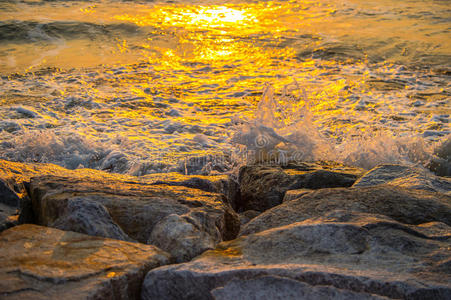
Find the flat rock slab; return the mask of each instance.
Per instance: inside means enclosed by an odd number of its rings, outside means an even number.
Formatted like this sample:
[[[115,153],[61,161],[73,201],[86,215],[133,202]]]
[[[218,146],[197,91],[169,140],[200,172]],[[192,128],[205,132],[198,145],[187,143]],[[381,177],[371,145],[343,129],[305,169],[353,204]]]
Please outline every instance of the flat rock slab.
[[[298,189],[314,189],[338,187],[351,187],[357,179],[365,173],[363,169],[345,166],[337,163],[329,162],[319,162],[317,163],[302,163],[270,166],[266,165],[254,165],[244,166],[240,169],[239,178],[241,196],[238,202],[235,206],[238,211],[253,210],[260,211],[264,211],[282,203],[286,191]]]
[[[33,210],[38,224],[88,234],[124,240],[132,240],[155,245],[172,254],[178,262],[189,260],[206,250],[214,248],[217,243],[234,238],[238,233],[240,225],[239,217],[226,202],[223,195],[186,187],[152,183],[148,184],[131,180],[124,180],[121,175],[117,181],[112,173],[106,177],[100,177],[90,171],[78,177],[43,176],[32,178],[29,185],[29,194],[31,198]]]
[[[0,299],[139,299],[143,277],[150,269],[170,263],[170,255],[154,246],[89,236],[73,232],[68,232],[46,227],[26,224],[17,226],[0,233]]]
[[[319,217],[333,210],[340,209],[352,211],[384,215],[407,224],[418,224],[437,221],[451,226],[451,196],[439,193],[422,190],[409,189],[390,185],[379,185],[375,186],[356,188],[344,188],[322,189],[311,192],[296,199],[291,200],[264,212],[242,227],[239,235],[245,235],[262,231],[276,227],[302,221],[314,217]]]
[[[177,173],[162,173],[150,174],[138,177],[122,174],[118,174],[92,169],[82,169],[70,170],[53,164],[35,163],[26,163],[12,162],[0,159],[0,180],[2,180],[17,193],[21,196],[25,191],[24,184],[29,183],[30,179],[34,177],[49,175],[73,178],[94,177],[101,178],[105,181],[113,180],[115,181],[136,182],[142,184],[164,184],[176,186],[182,186],[199,189],[209,192],[224,193],[226,196],[235,197],[234,193],[236,189],[234,182],[229,180],[228,176],[224,175],[203,176],[201,175],[184,175]]]
[[[353,187],[357,187],[372,186],[381,184],[385,184],[413,189],[416,189],[432,191],[443,193],[451,195],[451,178],[437,176],[425,169],[415,167],[400,165],[386,164],[375,167],[355,182]]]
[[[450,267],[451,255],[451,227],[438,221],[415,225],[404,224],[384,215],[340,210],[333,210],[320,217],[312,218],[241,237],[237,239],[219,244],[217,248],[206,252],[188,263],[166,266],[154,269],[147,274],[143,285],[142,299],[346,299],[451,299]]]

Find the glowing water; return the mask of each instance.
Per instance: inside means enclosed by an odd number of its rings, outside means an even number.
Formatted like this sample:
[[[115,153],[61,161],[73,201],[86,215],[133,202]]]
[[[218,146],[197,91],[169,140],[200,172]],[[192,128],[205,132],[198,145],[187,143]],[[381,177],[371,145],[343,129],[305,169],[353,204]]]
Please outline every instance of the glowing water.
[[[291,1],[242,1],[193,3],[189,1],[166,3],[42,1],[30,2],[2,2],[0,8],[0,157],[12,160],[52,162],[71,168],[88,167],[141,175],[151,172],[170,171],[202,173],[227,171],[245,152],[277,153],[277,159],[334,159],[368,168],[382,162],[403,162],[428,164],[436,146],[449,140],[451,108],[449,10],[446,2],[436,1],[426,4],[422,1],[304,1]],[[197,157],[196,165],[189,165],[192,157]]]

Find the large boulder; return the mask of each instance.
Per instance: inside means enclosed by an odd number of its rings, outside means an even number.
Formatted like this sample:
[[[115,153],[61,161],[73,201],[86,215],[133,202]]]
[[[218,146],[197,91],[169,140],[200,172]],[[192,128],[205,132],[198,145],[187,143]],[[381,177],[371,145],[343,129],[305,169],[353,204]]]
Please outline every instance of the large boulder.
[[[240,235],[245,235],[305,220],[314,217],[319,217],[332,210],[341,209],[345,210],[386,215],[400,222],[408,224],[418,224],[437,221],[451,226],[451,196],[439,193],[420,190],[416,190],[388,185],[382,185],[370,187],[322,189],[308,193],[297,199],[288,201],[261,214],[242,227]]]
[[[154,269],[147,274],[143,284],[142,299],[298,299],[451,299],[450,267],[451,227],[441,222],[429,222],[415,225],[405,224],[382,214],[357,212],[342,210],[332,210],[321,216],[307,219],[241,237],[237,239],[219,244],[217,248],[206,252],[190,262],[177,265],[165,266]]]
[[[177,173],[160,173],[150,174],[138,177],[124,174],[116,174],[98,170],[90,169],[83,169],[69,170],[53,164],[35,163],[26,163],[12,162],[0,159],[0,180],[3,180],[9,188],[16,192],[21,200],[21,217],[24,223],[35,221],[33,213],[31,209],[31,203],[26,190],[32,177],[36,177],[50,175],[68,178],[74,178],[95,177],[102,181],[127,182],[132,182],[147,185],[159,185],[163,184],[173,186],[179,186],[193,188],[208,192],[223,194],[230,205],[234,205],[239,195],[238,183],[227,175],[214,175],[210,176],[194,175],[185,175]]]
[[[400,165],[386,164],[375,167],[355,182],[353,187],[357,187],[372,186],[382,184],[394,185],[412,189],[419,189],[444,193],[451,195],[451,178],[437,176],[424,168]]]
[[[188,260],[208,249],[214,248],[216,244],[224,240],[232,239],[237,235],[240,225],[238,216],[226,202],[222,195],[182,186],[174,186],[162,184],[147,184],[141,181],[123,180],[120,176],[116,181],[113,174],[109,174],[107,179],[88,172],[82,176],[76,177],[44,176],[32,178],[29,185],[29,191],[36,220],[39,225],[51,226],[83,233],[153,244],[172,254],[178,262]]]
[[[11,228],[0,233],[0,299],[139,299],[143,278],[150,269],[166,264],[170,262],[170,255],[154,246],[96,237],[39,226],[28,224]]]
[[[239,178],[241,196],[235,206],[238,211],[252,210],[263,211],[282,203],[286,191],[297,189],[314,189],[338,187],[350,187],[365,172],[363,169],[348,167],[337,163],[329,162],[322,162],[318,163],[302,163],[270,166],[268,165],[252,165],[244,166],[240,169]]]

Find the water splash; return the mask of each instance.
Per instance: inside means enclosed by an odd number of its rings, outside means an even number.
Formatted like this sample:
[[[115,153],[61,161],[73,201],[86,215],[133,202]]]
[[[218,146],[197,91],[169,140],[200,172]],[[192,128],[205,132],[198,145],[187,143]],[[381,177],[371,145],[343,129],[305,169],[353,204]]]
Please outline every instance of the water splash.
[[[370,169],[380,164],[389,163],[414,165],[428,167],[441,159],[443,164],[450,156],[439,158],[437,152],[447,152],[443,149],[451,142],[445,142],[438,148],[437,143],[427,143],[420,135],[412,136],[397,135],[393,132],[378,129],[361,131],[357,129],[348,132],[347,136],[342,136],[338,139],[327,137],[322,132],[327,130],[327,128],[315,125],[315,117],[311,110],[316,104],[313,100],[308,98],[306,91],[299,86],[297,82],[285,86],[280,94],[276,94],[273,87],[269,85],[264,88],[262,97],[257,107],[254,120],[245,120],[237,127],[236,132],[232,138],[232,143],[241,146],[241,151],[251,152],[251,161],[275,163],[287,163],[293,161],[333,160],[355,166]],[[451,135],[444,139],[450,140]],[[434,148],[439,149],[434,152]]]

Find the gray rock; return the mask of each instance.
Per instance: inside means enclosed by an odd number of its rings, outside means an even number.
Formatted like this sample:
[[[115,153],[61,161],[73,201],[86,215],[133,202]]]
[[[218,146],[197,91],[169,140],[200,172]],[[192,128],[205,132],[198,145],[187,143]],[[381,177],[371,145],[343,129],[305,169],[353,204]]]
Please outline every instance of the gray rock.
[[[283,200],[283,202],[291,201],[291,200],[299,198],[304,195],[309,193],[313,191],[312,189],[298,189],[294,190],[288,190],[285,194]]]
[[[386,216],[372,213],[350,212],[343,210],[333,210],[322,216],[308,219],[241,237],[237,239],[219,244],[216,249],[208,251],[188,263],[161,267],[154,269],[147,274],[143,284],[142,299],[216,299],[315,299],[450,299],[451,290],[449,262],[451,258],[449,250],[451,227],[443,223],[409,224],[404,224]],[[423,226],[428,228],[425,232]]]
[[[252,210],[248,210],[241,213],[239,213],[239,216],[241,225],[243,225],[247,223],[251,220],[256,217],[260,214],[260,212]]]
[[[365,171],[357,168],[347,167],[336,163],[326,162],[320,163],[307,163],[289,164],[285,166],[275,166],[255,165],[245,166],[240,169],[239,178],[241,193],[241,197],[235,206],[238,211],[251,210],[263,211],[282,203],[286,191],[291,190],[304,188],[311,189],[317,189],[331,187],[350,187]]]
[[[64,226],[63,229],[124,239],[129,238],[142,243],[152,242],[157,243],[166,251],[174,255],[177,261],[183,261],[188,260],[224,240],[232,239],[237,235],[240,225],[238,216],[224,200],[220,194],[206,192],[181,186],[146,184],[141,181],[124,180],[119,176],[115,179],[113,174],[108,174],[108,180],[88,171],[72,178],[66,177],[46,176],[31,178],[29,190],[37,223],[46,226]],[[192,221],[190,236],[184,236],[183,226],[187,224],[180,224],[179,220]],[[85,209],[96,202],[99,208],[103,207],[107,210],[99,209],[94,213],[90,213]],[[185,248],[194,235],[197,239],[198,245],[190,249]],[[71,200],[76,202],[82,213],[70,207]],[[85,217],[89,219],[81,225],[74,221]],[[182,219],[167,219],[168,215],[179,215]],[[119,232],[116,223],[126,236]],[[161,241],[155,238],[162,237]]]
[[[18,212],[17,208],[6,205],[0,203],[0,232],[9,228],[17,225],[18,223]]]
[[[14,207],[18,207],[19,205],[20,200],[17,194],[9,187],[7,183],[0,179],[0,203],[10,206]]]
[[[313,286],[303,282],[287,278],[276,276],[263,276],[255,278],[229,281],[224,287],[215,288],[211,293],[216,300],[241,299],[278,299],[282,300],[289,299],[365,299],[387,299],[389,298],[363,293],[358,293],[327,286]]]
[[[261,214],[242,227],[240,235],[245,235],[262,231],[272,228],[302,221],[314,217],[318,217],[336,209],[384,215],[407,224],[419,224],[437,221],[451,226],[451,196],[423,190],[417,190],[387,185],[380,185],[370,187],[348,188],[321,189],[284,203]]]
[[[220,193],[226,196],[229,204],[233,206],[238,201],[239,195],[239,185],[235,180],[227,175],[211,175],[207,176],[199,175],[183,175],[179,173],[172,172],[170,173],[157,173],[145,175],[139,178],[143,181],[150,184],[164,184],[174,186],[184,186],[214,193]]]
[[[229,205],[223,195],[217,194],[232,195],[239,194],[237,184],[224,175],[212,176],[186,176],[175,173],[155,174],[138,177],[89,169],[70,170],[51,164],[37,164],[17,163],[0,160],[0,178],[20,192],[21,198],[21,211],[19,219],[23,222],[31,222],[47,226],[54,226],[78,232],[126,240],[133,240],[144,243],[152,240],[152,231],[159,222],[155,236],[163,236],[168,239],[160,243],[169,246],[166,250],[176,255],[177,261],[185,260],[215,246],[220,241],[232,239],[237,235],[240,225],[238,216]],[[177,247],[167,245],[167,241],[175,237],[176,231],[164,225],[163,219],[170,214],[180,215],[183,220],[192,220],[196,237],[204,237],[205,241],[200,241],[190,249],[178,249],[190,239],[180,234]],[[173,231],[161,232],[162,227]]]
[[[80,198],[74,198],[68,199],[66,208],[63,214],[56,219],[53,223],[48,226],[67,231],[73,231],[84,234],[109,238],[127,241],[132,241],[112,219],[107,210],[102,204]]]
[[[138,299],[141,289],[142,281],[145,275],[150,269],[169,263],[170,255],[153,246],[85,235],[73,232],[63,231],[56,229],[27,224],[11,228],[0,233],[0,299],[6,299]]]
[[[372,186],[380,184],[385,184],[413,189],[418,189],[451,194],[451,178],[441,177],[437,176],[425,169],[418,167],[386,164],[375,167],[355,182],[353,187],[357,187]]]
[[[176,262],[182,262],[187,261],[205,251],[214,248],[217,243],[218,239],[201,229],[203,227],[199,223],[198,219],[186,215],[180,216],[176,214],[170,214],[158,222],[155,226],[147,243],[149,244],[153,244],[161,248],[168,249],[176,259]],[[208,222],[210,220],[205,216],[204,221]],[[215,227],[215,224],[208,224],[213,228]],[[217,234],[220,235],[219,231]]]
[[[14,226],[18,224],[18,209],[20,200],[16,193],[11,189],[7,183],[0,179],[0,232],[6,229]]]

